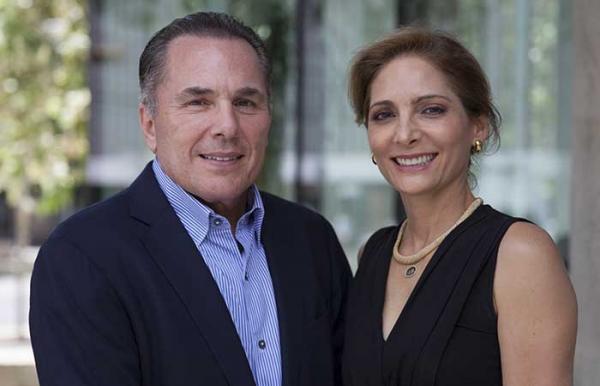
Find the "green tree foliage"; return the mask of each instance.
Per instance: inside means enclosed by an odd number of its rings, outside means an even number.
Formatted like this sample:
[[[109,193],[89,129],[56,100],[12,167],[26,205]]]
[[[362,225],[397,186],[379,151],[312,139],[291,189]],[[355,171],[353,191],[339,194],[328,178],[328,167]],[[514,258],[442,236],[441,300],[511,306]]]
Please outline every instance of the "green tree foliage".
[[[0,102],[0,191],[5,193],[9,203],[19,211],[30,213],[36,210],[42,213],[56,212],[70,200],[74,188],[83,176],[84,159],[88,148],[86,128],[90,98],[85,71],[89,48],[88,28],[84,0],[0,0]]]

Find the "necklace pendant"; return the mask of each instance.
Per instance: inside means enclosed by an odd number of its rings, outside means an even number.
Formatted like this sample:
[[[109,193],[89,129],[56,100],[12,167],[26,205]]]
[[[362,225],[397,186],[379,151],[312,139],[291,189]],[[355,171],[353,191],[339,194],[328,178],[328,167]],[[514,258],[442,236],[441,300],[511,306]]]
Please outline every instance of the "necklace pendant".
[[[426,246],[419,251],[412,255],[404,255],[400,254],[400,245],[408,220],[404,220],[399,229],[393,249],[392,256],[397,262],[405,266],[410,265],[405,272],[405,277],[409,277],[413,276],[416,270],[415,264],[416,264],[432,252],[440,245],[447,235],[474,212],[483,202],[481,198],[476,198],[469,206],[455,223],[455,224]]]
[[[404,275],[406,278],[410,278],[414,276],[416,272],[416,267],[414,266],[409,266],[404,273]]]

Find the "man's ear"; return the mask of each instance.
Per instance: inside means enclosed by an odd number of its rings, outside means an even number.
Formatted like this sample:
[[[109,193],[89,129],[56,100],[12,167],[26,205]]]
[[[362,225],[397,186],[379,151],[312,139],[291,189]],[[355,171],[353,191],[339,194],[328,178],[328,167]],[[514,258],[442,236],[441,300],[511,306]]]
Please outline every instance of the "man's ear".
[[[145,142],[149,149],[154,153],[156,153],[156,131],[154,117],[153,113],[150,110],[144,103],[140,103],[138,109],[140,126],[143,132]]]

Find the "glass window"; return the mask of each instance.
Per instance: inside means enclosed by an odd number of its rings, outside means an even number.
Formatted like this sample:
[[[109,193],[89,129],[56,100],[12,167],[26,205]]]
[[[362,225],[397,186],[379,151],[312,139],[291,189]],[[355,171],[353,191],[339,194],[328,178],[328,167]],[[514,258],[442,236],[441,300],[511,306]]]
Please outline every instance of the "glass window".
[[[487,0],[483,2],[460,0],[456,31],[483,64],[491,83],[496,103],[503,117],[501,132],[501,146],[498,152],[482,159],[478,173],[478,193],[496,208],[517,216],[525,217],[546,229],[553,237],[566,257],[565,241],[569,231],[570,110],[569,49],[570,45],[569,2],[558,0]]]

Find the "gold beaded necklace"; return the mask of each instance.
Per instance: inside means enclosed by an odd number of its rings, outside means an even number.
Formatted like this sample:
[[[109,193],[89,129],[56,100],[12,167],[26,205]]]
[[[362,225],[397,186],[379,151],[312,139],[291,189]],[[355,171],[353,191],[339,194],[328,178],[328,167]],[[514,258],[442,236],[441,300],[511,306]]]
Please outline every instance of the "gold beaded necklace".
[[[399,250],[405,228],[406,228],[407,220],[404,221],[400,227],[396,241],[393,250],[393,257],[399,264],[408,266],[404,273],[405,277],[409,278],[414,276],[417,269],[416,264],[440,245],[447,235],[468,217],[483,203],[482,198],[476,198],[469,206],[451,228],[439,236],[429,244],[414,254],[410,255],[404,255],[400,254]]]

